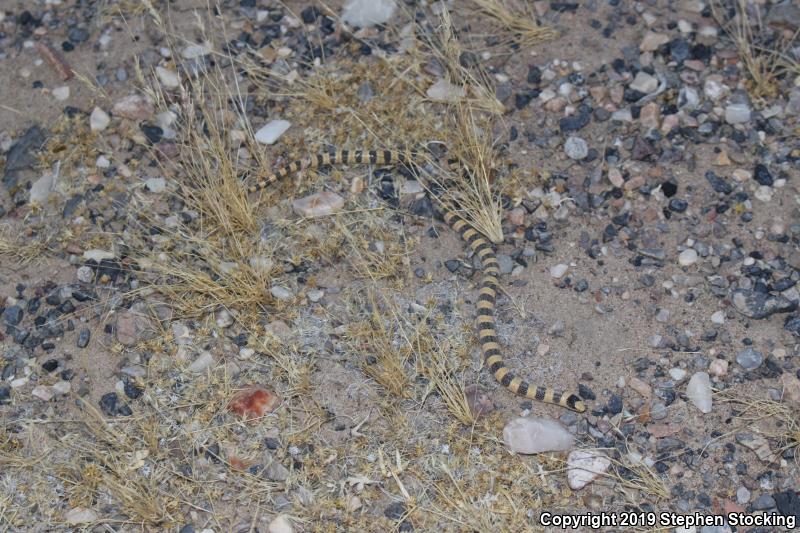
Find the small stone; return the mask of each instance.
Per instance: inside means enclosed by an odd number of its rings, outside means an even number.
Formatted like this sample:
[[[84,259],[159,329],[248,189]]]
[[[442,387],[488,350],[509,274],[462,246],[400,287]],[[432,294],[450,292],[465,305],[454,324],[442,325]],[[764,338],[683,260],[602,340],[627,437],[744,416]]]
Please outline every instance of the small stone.
[[[670,40],[669,36],[652,31],[648,31],[641,42],[639,47],[642,52],[653,52],[663,45],[669,42]]]
[[[207,55],[211,53],[213,49],[210,43],[206,42],[202,43],[198,43],[189,45],[183,48],[181,52],[182,57],[186,59],[193,59]]]
[[[650,398],[652,394],[652,389],[647,383],[640,379],[634,376],[628,380],[627,385],[633,390],[642,396],[646,398]]]
[[[611,462],[609,458],[599,451],[583,450],[575,450],[569,453],[567,460],[567,473],[568,483],[571,489],[576,490],[580,490],[596,478],[604,473],[610,466]]]
[[[279,137],[291,127],[291,123],[285,120],[273,120],[260,128],[255,135],[255,140],[262,144],[270,145],[275,143]]]
[[[716,325],[723,325],[725,322],[725,315],[724,311],[715,311],[711,316],[711,321]]]
[[[751,493],[746,487],[743,486],[738,489],[736,493],[737,501],[740,505],[746,505],[750,501]]]
[[[145,187],[152,193],[163,193],[166,189],[166,180],[162,177],[155,177],[145,180]]]
[[[45,402],[49,401],[55,396],[50,386],[38,385],[32,390],[31,394],[35,397]]]
[[[711,412],[712,406],[712,393],[709,375],[704,372],[698,372],[693,375],[688,384],[686,390],[686,395],[703,414]]]
[[[672,379],[677,382],[681,381],[687,376],[687,371],[681,368],[674,367],[669,370],[669,374]]]
[[[293,210],[299,215],[305,217],[314,217],[330,215],[341,210],[344,206],[344,199],[335,193],[328,191],[324,191],[293,201]]]
[[[514,267],[514,263],[513,259],[509,256],[505,254],[498,254],[497,259],[500,271],[501,274],[506,275],[511,273]]]
[[[159,66],[156,69],[156,74],[159,80],[163,86],[169,89],[174,89],[180,87],[180,77],[176,71]]]
[[[192,373],[199,374],[204,372],[211,366],[214,361],[213,355],[208,351],[203,351],[187,368],[188,371]]]
[[[94,270],[90,267],[85,265],[80,267],[76,271],[76,278],[79,282],[84,283],[90,283],[94,278]]]
[[[349,25],[363,28],[386,23],[392,16],[396,7],[394,0],[348,0],[343,9],[342,16],[342,20]]]
[[[288,301],[292,299],[293,295],[291,291],[287,287],[277,285],[270,288],[270,294],[275,298],[282,301]]]
[[[697,250],[690,248],[681,252],[678,258],[678,261],[681,266],[690,266],[697,262],[698,258]]]
[[[566,451],[572,448],[575,438],[562,426],[553,420],[546,418],[517,418],[512,420],[504,427],[503,438],[506,445],[513,453],[533,454],[549,451]]]
[[[650,75],[643,71],[639,71],[633,81],[629,85],[630,88],[645,94],[649,94],[654,92],[658,89],[659,83],[658,79],[655,77]]]
[[[87,524],[97,521],[98,517],[97,513],[93,510],[81,507],[75,507],[66,512],[63,519],[70,525]]]
[[[70,86],[60,86],[52,90],[53,97],[58,101],[63,101],[69,98],[70,94]]]
[[[325,293],[321,290],[317,289],[312,289],[307,292],[306,296],[312,303],[316,303],[320,301],[323,297]]]
[[[24,315],[23,309],[18,305],[13,305],[6,308],[3,313],[3,318],[6,324],[13,326],[18,325],[21,321]]]
[[[564,149],[567,156],[574,160],[582,160],[587,157],[589,150],[587,142],[579,137],[571,136],[565,141]]]
[[[751,117],[751,110],[747,104],[730,104],[725,109],[725,119],[728,124],[739,124],[748,122]]]
[[[294,529],[289,519],[286,515],[281,514],[275,517],[270,523],[267,528],[268,533],[294,533]]]
[[[800,379],[795,375],[788,373],[783,373],[781,376],[782,390],[782,401],[792,406],[793,408],[800,409]]]
[[[462,99],[466,96],[466,91],[464,87],[457,86],[444,79],[440,79],[429,88],[426,92],[427,97],[434,101],[451,102],[456,102]]]
[[[145,120],[153,116],[154,110],[152,103],[146,98],[140,95],[134,94],[125,97],[116,102],[112,109],[113,114],[125,118],[133,120]]]
[[[253,385],[240,391],[233,396],[228,405],[229,410],[246,420],[250,420],[260,418],[273,411],[280,404],[280,397],[274,392],[260,385]]]
[[[756,369],[763,363],[764,359],[763,354],[751,347],[748,347],[738,353],[736,359],[738,364],[748,371]]]
[[[723,377],[727,375],[729,363],[725,360],[721,359],[714,359],[709,365],[709,373],[717,377]]]
[[[231,313],[227,309],[223,308],[218,310],[215,314],[215,319],[216,325],[220,328],[228,328],[234,323],[234,319]]]
[[[567,264],[559,264],[551,267],[550,272],[551,277],[559,279],[565,275],[569,267]]]
[[[51,386],[51,390],[54,394],[59,395],[64,395],[68,394],[71,390],[71,384],[69,381],[61,380]]]

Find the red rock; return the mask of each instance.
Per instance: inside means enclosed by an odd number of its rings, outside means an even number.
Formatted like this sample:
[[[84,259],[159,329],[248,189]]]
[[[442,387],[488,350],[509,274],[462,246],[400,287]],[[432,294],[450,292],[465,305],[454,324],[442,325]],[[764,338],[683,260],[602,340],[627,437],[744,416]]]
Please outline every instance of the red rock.
[[[655,438],[661,438],[673,435],[681,431],[681,426],[674,424],[661,424],[653,424],[649,425],[646,429],[649,434]]]
[[[273,411],[280,404],[280,398],[276,393],[265,388],[259,385],[253,385],[242,390],[235,394],[229,403],[228,407],[233,412],[246,420],[250,420],[260,418]]]
[[[478,386],[474,385],[468,385],[465,389],[465,395],[471,411],[473,415],[477,418],[484,416],[494,410],[493,403],[488,395],[480,390]]]

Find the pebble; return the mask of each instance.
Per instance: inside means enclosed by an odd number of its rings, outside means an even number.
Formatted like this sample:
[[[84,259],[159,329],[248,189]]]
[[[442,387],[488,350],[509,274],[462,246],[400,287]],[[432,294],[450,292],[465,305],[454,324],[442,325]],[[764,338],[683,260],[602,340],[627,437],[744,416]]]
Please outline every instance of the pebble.
[[[629,85],[630,88],[645,94],[649,94],[654,92],[658,89],[659,83],[658,79],[655,77],[650,75],[643,71],[639,71],[633,81]]]
[[[566,273],[569,267],[567,264],[558,264],[550,268],[550,273],[551,277],[558,279],[562,278]]]
[[[134,120],[145,120],[151,117],[155,111],[153,105],[146,97],[136,94],[124,97],[116,102],[112,108],[112,113],[123,118]]]
[[[645,35],[639,47],[642,52],[653,52],[663,45],[668,43],[670,41],[670,37],[664,34],[651,31],[648,31]]]
[[[323,191],[294,201],[292,205],[296,214],[305,217],[313,217],[326,216],[340,211],[344,206],[344,199],[335,193],[328,191]]]
[[[396,7],[394,0],[348,0],[343,9],[342,16],[342,20],[349,25],[363,28],[386,23],[392,16]]]
[[[499,267],[501,274],[506,275],[511,273],[514,267],[514,263],[513,259],[509,256],[505,254],[498,254],[497,259]]]
[[[50,386],[38,385],[34,387],[31,393],[34,397],[46,402],[51,400],[55,395]]]
[[[570,136],[566,141],[564,145],[564,149],[567,156],[574,160],[582,160],[587,157],[589,150],[587,142],[580,137]]]
[[[293,295],[291,291],[287,288],[283,286],[277,285],[270,288],[270,294],[275,298],[282,301],[288,301],[292,299]]]
[[[687,375],[687,371],[681,368],[674,367],[669,370],[670,377],[675,381],[679,382],[683,380]]]
[[[750,501],[751,493],[746,487],[743,486],[738,489],[736,493],[737,501],[740,505],[746,505]]]
[[[80,266],[76,271],[76,278],[79,282],[84,283],[91,283],[94,278],[94,271],[91,267],[87,266]]]
[[[70,95],[70,86],[60,86],[52,90],[52,94],[57,101],[64,101],[68,99]]]
[[[725,360],[721,359],[714,359],[709,365],[709,373],[717,377],[723,377],[727,375],[729,363]]]
[[[696,250],[690,248],[685,250],[680,253],[678,259],[678,263],[682,266],[690,266],[697,262],[698,258],[698,254]]]
[[[687,384],[686,395],[695,406],[704,414],[711,412],[712,408],[712,393],[709,375],[705,372],[698,372],[693,375]]]
[[[268,533],[293,533],[294,529],[289,519],[286,515],[281,514],[275,517],[270,523],[267,528]]]
[[[730,104],[725,109],[725,121],[730,124],[742,124],[750,121],[751,115],[751,110],[747,104]]]
[[[513,453],[532,454],[550,451],[564,451],[569,450],[573,447],[574,437],[562,426],[554,420],[546,418],[517,418],[510,421],[503,429],[503,438],[506,445]]]
[[[716,325],[723,325],[725,322],[725,315],[724,311],[715,311],[711,316],[711,322]]]
[[[789,373],[785,373],[781,375],[782,392],[781,397],[784,402],[796,408],[800,409],[800,379],[796,376]]]
[[[313,289],[308,291],[306,295],[309,300],[313,303],[319,302],[324,296],[324,291],[317,289]]]
[[[180,77],[176,71],[159,66],[156,69],[156,74],[159,80],[163,86],[169,89],[174,89],[180,87]]]
[[[203,351],[187,368],[188,371],[192,373],[199,374],[205,372],[211,365],[214,361],[213,355],[208,351]]]
[[[64,520],[71,525],[86,524],[94,522],[98,520],[98,516],[96,512],[90,509],[80,507],[76,507],[71,509],[64,514]]]
[[[570,488],[574,490],[580,490],[609,469],[611,463],[610,459],[601,452],[590,450],[575,450],[569,453],[567,460],[567,477]]]
[[[291,123],[285,120],[279,120],[274,120],[261,127],[255,134],[255,140],[262,144],[271,145],[275,143],[279,137],[291,127]]]
[[[202,43],[189,45],[183,48],[181,52],[181,56],[186,59],[193,59],[204,56],[210,54],[213,50],[212,45],[207,42]]]
[[[163,193],[166,189],[166,180],[162,177],[155,177],[145,180],[145,187],[152,193]]]
[[[761,366],[764,360],[764,357],[762,353],[750,347],[748,347],[738,353],[736,359],[738,364],[748,371],[753,370]]]
[[[427,97],[434,101],[449,102],[456,102],[466,97],[466,92],[465,87],[457,86],[444,79],[440,79],[431,86],[430,86],[426,92]]]

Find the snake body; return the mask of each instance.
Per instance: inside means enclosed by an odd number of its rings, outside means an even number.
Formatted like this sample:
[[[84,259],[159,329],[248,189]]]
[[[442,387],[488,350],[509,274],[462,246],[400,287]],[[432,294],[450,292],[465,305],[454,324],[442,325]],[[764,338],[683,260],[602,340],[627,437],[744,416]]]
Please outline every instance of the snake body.
[[[535,386],[512,373],[504,363],[496,330],[494,314],[498,289],[499,265],[492,243],[456,213],[450,210],[444,210],[444,220],[461,238],[480,259],[482,267],[482,277],[478,294],[476,326],[485,365],[501,385],[517,395],[541,402],[553,404],[578,412],[584,412],[586,408],[581,398],[574,394],[566,394],[549,387]],[[247,189],[250,194],[267,188],[272,183],[306,169],[313,169],[330,165],[370,164],[381,166],[389,166],[410,163],[414,154],[390,150],[375,151],[357,150],[336,150],[294,161],[278,169],[275,173],[264,176]]]

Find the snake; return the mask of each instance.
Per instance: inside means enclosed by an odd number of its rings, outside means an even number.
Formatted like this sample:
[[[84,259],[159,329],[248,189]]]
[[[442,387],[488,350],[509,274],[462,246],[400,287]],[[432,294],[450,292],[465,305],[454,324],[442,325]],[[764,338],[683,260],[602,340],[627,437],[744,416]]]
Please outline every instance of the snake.
[[[500,269],[493,244],[454,210],[444,206],[443,219],[460,237],[480,260],[482,277],[479,285],[475,328],[480,344],[484,364],[500,384],[514,394],[536,401],[556,405],[577,412],[584,412],[586,407],[582,399],[576,394],[560,392],[551,387],[534,385],[513,373],[507,366],[504,361],[496,329],[495,310],[499,286]],[[292,162],[267,175],[263,175],[247,188],[247,193],[255,193],[265,189],[275,182],[308,169],[316,169],[326,166],[342,166],[368,164],[379,166],[394,166],[413,163],[414,153],[395,150],[352,150],[338,149],[319,153]]]

